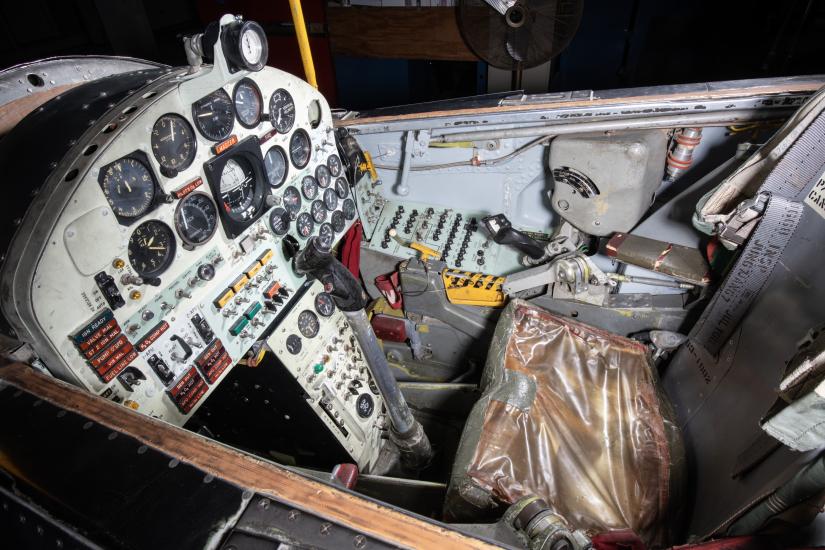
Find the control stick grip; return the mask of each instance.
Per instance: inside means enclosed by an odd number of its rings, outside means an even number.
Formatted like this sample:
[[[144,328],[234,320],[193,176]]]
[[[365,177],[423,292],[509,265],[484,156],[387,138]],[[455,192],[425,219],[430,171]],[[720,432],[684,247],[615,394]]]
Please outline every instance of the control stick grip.
[[[533,238],[522,232],[513,228],[511,223],[503,213],[483,218],[482,220],[495,243],[512,246],[525,254],[534,260],[538,260],[545,256],[545,251],[544,246]]]
[[[368,301],[359,281],[345,266],[332,255],[328,247],[324,246],[318,236],[312,236],[304,248],[297,253],[293,260],[294,270],[300,275],[308,275],[320,281],[342,311],[354,311],[363,310],[367,305]]]

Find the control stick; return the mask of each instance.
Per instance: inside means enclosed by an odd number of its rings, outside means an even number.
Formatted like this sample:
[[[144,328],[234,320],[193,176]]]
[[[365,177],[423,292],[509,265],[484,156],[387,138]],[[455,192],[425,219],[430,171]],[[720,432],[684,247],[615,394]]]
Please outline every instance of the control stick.
[[[347,318],[364,353],[365,358],[376,384],[385,400],[392,426],[391,437],[400,450],[402,465],[412,469],[422,469],[428,465],[432,457],[431,445],[421,425],[414,417],[383,354],[365,311],[367,298],[359,282],[345,266],[332,255],[329,248],[317,237],[310,238],[305,247],[296,254],[293,260],[294,270],[301,275],[307,275],[319,280]]]
[[[528,235],[520,231],[513,228],[511,223],[503,213],[483,218],[482,221],[490,234],[494,242],[512,246],[525,254],[533,260],[539,260],[543,258],[546,253],[543,245]]]

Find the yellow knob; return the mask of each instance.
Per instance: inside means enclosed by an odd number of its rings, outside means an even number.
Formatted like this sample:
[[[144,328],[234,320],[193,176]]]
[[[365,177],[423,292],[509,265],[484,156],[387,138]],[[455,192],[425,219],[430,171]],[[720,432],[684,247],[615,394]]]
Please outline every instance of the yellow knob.
[[[131,299],[136,301],[141,299],[142,295],[142,294],[139,290],[135,290],[130,293],[130,297]]]
[[[125,262],[122,258],[117,258],[112,262],[112,266],[116,269],[121,269],[125,266]]]

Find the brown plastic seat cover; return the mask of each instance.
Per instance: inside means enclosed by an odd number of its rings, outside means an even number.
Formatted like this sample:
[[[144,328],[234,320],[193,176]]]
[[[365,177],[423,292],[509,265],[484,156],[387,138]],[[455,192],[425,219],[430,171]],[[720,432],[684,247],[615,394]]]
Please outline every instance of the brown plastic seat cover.
[[[663,544],[667,537],[663,529],[674,490],[672,468],[682,462],[678,431],[658,389],[646,347],[638,342],[554,315],[521,300],[509,303],[498,323],[482,378],[483,395],[471,413],[460,442],[445,506],[446,518],[457,521],[479,521],[501,514],[506,506],[524,496],[538,494],[575,527],[588,530],[591,534],[630,529],[654,547]]]

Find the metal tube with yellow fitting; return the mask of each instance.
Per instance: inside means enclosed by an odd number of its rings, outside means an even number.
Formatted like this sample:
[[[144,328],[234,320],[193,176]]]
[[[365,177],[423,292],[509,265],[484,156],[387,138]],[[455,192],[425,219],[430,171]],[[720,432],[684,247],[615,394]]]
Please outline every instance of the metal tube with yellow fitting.
[[[300,0],[289,0],[293,23],[295,28],[304,69],[308,83],[317,89],[318,87],[306,26],[304,19]]]

